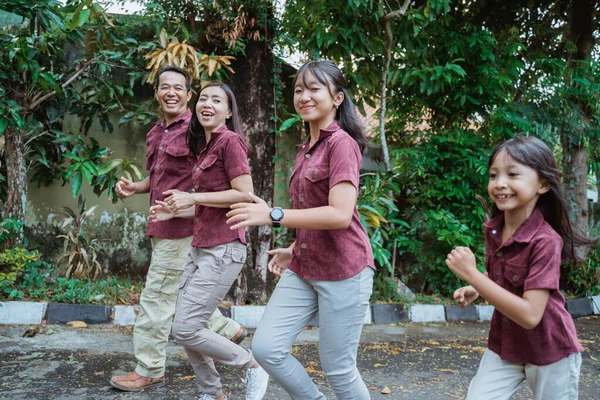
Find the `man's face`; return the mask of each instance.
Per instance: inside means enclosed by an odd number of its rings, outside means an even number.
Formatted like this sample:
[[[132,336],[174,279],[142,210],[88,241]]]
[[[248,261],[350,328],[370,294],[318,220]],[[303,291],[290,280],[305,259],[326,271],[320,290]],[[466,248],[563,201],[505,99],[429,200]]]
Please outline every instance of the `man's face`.
[[[187,90],[186,85],[185,78],[183,75],[173,71],[167,71],[160,75],[158,87],[155,93],[156,98],[160,105],[164,113],[167,120],[175,118],[187,110],[187,102],[191,99],[192,92]]]

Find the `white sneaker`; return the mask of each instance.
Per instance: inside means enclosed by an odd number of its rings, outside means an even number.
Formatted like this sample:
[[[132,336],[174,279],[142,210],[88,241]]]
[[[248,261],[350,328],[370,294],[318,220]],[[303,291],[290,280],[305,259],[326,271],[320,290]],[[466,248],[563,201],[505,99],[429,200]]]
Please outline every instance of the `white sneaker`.
[[[257,368],[248,368],[245,373],[246,387],[246,400],[262,400],[266,392],[269,380],[269,376],[266,372],[262,367],[258,366]]]

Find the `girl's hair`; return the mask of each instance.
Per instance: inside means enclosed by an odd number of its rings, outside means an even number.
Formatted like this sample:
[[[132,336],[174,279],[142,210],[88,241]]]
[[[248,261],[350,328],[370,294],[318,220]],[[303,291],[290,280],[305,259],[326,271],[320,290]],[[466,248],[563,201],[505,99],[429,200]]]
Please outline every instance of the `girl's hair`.
[[[589,239],[573,231],[569,217],[567,204],[563,194],[561,182],[561,174],[551,150],[542,140],[533,137],[517,136],[498,145],[493,151],[489,160],[488,168],[491,168],[492,163],[499,154],[504,151],[520,164],[530,167],[537,172],[539,179],[545,181],[551,190],[539,196],[536,205],[542,213],[544,218],[563,239],[563,246],[562,257],[566,259],[575,259],[574,248],[577,245],[595,244],[597,240]],[[492,209],[492,217],[502,213],[494,203]]]
[[[196,112],[196,107],[202,93],[202,91],[209,87],[219,87],[224,91],[228,99],[228,104],[231,111],[231,117],[226,120],[227,128],[231,131],[235,132],[244,138],[244,136],[239,119],[238,106],[234,95],[231,89],[227,84],[217,81],[213,81],[202,87],[197,96],[192,109],[192,117],[188,129],[187,138],[187,142],[190,149],[195,155],[199,154],[206,144],[206,139],[203,127],[201,125]]]
[[[355,107],[346,90],[346,80],[337,65],[331,61],[327,60],[312,60],[301,66],[296,75],[292,87],[295,87],[297,81],[300,77],[306,86],[306,71],[310,72],[320,83],[328,87],[332,97],[340,92],[344,94],[344,99],[337,109],[335,118],[338,122],[341,128],[349,134],[358,143],[361,153],[366,149],[368,141],[363,131],[363,127],[357,115]],[[305,122],[305,131],[309,134],[309,124]]]

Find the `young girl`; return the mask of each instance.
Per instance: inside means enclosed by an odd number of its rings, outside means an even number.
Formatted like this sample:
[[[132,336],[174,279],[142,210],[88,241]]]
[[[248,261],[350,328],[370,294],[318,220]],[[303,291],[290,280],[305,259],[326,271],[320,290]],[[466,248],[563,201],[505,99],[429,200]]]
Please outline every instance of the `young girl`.
[[[561,189],[560,174],[551,151],[540,139],[527,137],[516,137],[499,145],[490,156],[488,192],[494,204],[492,219],[485,223],[486,255],[486,271],[483,275],[476,268],[475,257],[468,247],[456,247],[447,257],[446,264],[459,277],[471,284],[455,291],[454,298],[463,309],[481,294],[495,309],[489,334],[488,345],[477,372],[470,385],[467,400],[509,399],[524,379],[532,387],[536,400],[564,400],[577,399],[582,347],[577,339],[574,323],[564,305],[565,299],[559,290],[560,267],[562,258],[573,258],[573,245],[594,242],[576,235],[572,231]]]
[[[320,356],[323,371],[339,399],[370,399],[369,392],[356,367],[357,348],[372,289],[374,266],[372,252],[367,235],[360,222],[356,206],[361,161],[366,142],[353,105],[345,89],[345,79],[336,65],[329,61],[311,61],[300,68],[294,81],[294,105],[297,112],[303,119],[309,135],[297,156],[291,179],[291,195],[294,209],[270,208],[261,198],[251,195],[256,204],[236,203],[228,214],[232,230],[254,225],[288,226],[296,229],[296,241],[287,248],[271,250],[267,253],[276,256],[267,264],[270,271],[281,277],[271,297],[253,340],[252,348],[257,361],[288,393],[292,399],[326,399],[311,380],[303,366],[289,353],[295,338],[318,313],[319,318]]]
[[[225,399],[213,359],[228,367],[241,368],[246,370],[247,400],[261,400],[266,392],[268,376],[255,360],[251,352],[207,329],[206,323],[235,280],[244,265],[246,257],[246,246],[245,229],[230,230],[226,222],[226,212],[233,203],[250,200],[249,195],[253,190],[246,147],[242,138],[235,98],[230,88],[221,82],[211,82],[201,90],[196,101],[188,132],[188,145],[198,160],[193,172],[193,189],[191,193],[175,190],[165,192],[168,197],[151,208],[151,221],[165,220],[175,217],[195,217],[192,247],[181,281],[173,327],[173,335],[184,348],[195,373],[198,386],[201,392],[200,400]]]

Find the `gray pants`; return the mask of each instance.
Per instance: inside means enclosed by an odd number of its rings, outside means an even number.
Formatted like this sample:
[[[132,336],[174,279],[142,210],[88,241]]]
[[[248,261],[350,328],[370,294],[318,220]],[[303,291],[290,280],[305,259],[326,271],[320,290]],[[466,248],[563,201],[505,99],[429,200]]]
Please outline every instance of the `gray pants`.
[[[173,335],[184,348],[195,374],[200,392],[216,397],[223,395],[220,378],[214,364],[213,359],[224,365],[237,368],[247,368],[255,362],[250,352],[206,328],[207,322],[228,291],[244,265],[246,258],[246,246],[237,240],[230,243],[210,248],[192,248],[183,275],[177,302],[175,318],[173,326]]]
[[[467,400],[509,400],[522,381],[527,380],[534,393],[534,400],[578,400],[578,386],[581,363],[581,353],[575,353],[553,364],[542,366],[530,364],[518,364],[502,360],[497,354],[487,348],[484,353],[478,370],[469,387]]]
[[[338,398],[346,400],[352,399],[361,400],[370,399],[370,394],[356,366],[357,351],[364,319],[368,308],[373,282],[373,270],[367,267],[360,273],[353,277],[340,281],[308,281],[301,278],[290,270],[284,272],[271,297],[254,336],[252,347],[253,353],[259,363],[287,392],[293,400],[320,400],[325,398],[312,381],[303,366],[290,353],[294,340],[318,313],[319,323],[320,360],[323,371]]]
[[[145,286],[140,297],[140,313],[135,324],[133,336],[134,351],[138,362],[136,370],[140,375],[151,378],[158,378],[165,375],[166,353],[166,348],[174,314],[181,278],[191,246],[192,236],[180,239],[164,239],[153,237],[151,241],[153,249],[151,262],[148,271]],[[209,329],[230,339],[235,337],[241,326],[231,319],[224,317],[217,308],[208,322]]]

